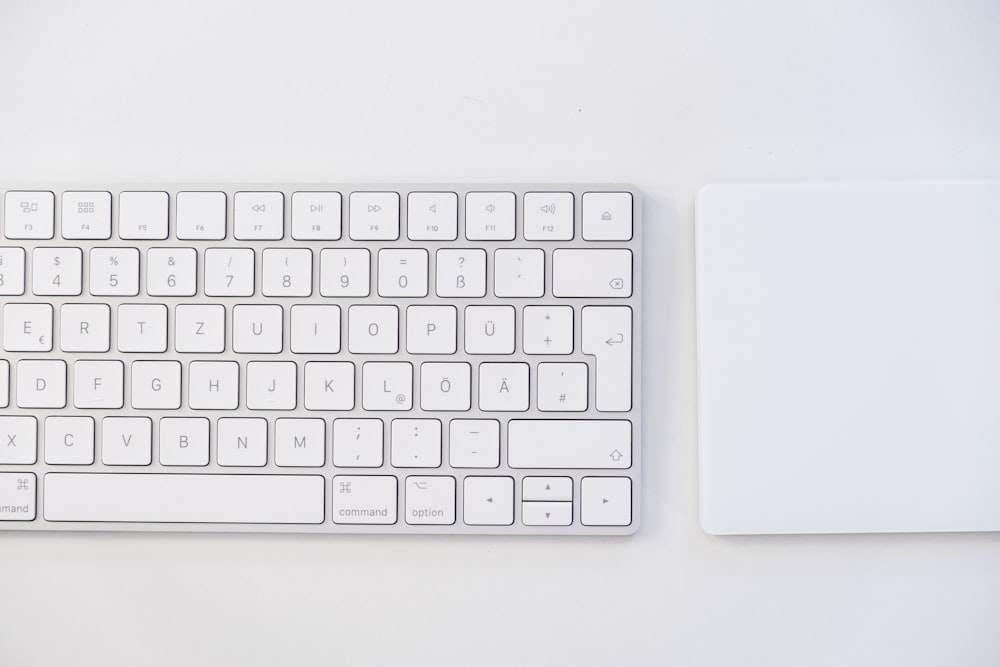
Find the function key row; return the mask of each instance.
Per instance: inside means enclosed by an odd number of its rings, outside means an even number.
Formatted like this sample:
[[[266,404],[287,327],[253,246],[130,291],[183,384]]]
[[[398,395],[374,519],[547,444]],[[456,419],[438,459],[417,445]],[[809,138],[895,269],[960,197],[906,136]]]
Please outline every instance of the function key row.
[[[533,241],[567,241],[575,238],[575,197],[571,192],[528,192],[522,198],[522,239]],[[347,198],[348,237],[352,240],[398,240],[401,236],[401,198],[398,192],[351,192]],[[416,241],[447,241],[459,239],[459,196],[453,192],[412,192],[407,195],[406,238]],[[227,193],[214,191],[184,191],[177,192],[174,235],[179,240],[221,240],[227,238]],[[285,239],[285,195],[281,192],[243,192],[233,195],[232,237],[240,241]],[[510,241],[516,239],[516,195],[511,192],[470,192],[465,195],[465,239],[472,241]],[[633,235],[632,196],[629,192],[586,192],[581,197],[582,238],[587,241],[628,241]],[[61,194],[61,237],[72,240],[103,240],[112,238],[112,193],[105,191],[68,191]],[[291,196],[291,238],[298,240],[338,240],[342,238],[343,198],[340,192],[294,192]],[[118,238],[128,240],[163,240],[169,237],[169,194],[156,191],[125,191],[118,198]],[[9,191],[5,194],[3,235],[8,239],[52,239],[55,234],[55,193],[48,191]]]

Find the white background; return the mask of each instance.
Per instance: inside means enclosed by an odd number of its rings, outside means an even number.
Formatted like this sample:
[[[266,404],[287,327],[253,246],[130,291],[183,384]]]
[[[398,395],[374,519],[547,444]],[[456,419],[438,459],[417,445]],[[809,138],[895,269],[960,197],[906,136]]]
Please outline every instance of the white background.
[[[630,539],[422,538],[242,535],[0,534],[0,665],[16,667],[35,665],[366,665],[1000,665],[1000,534],[715,539],[700,532],[697,520],[693,270],[693,197],[706,181],[1000,176],[1000,4],[993,2],[568,2],[289,3],[285,2],[55,3],[0,0],[0,181],[628,181],[644,190],[646,206],[644,524]]]

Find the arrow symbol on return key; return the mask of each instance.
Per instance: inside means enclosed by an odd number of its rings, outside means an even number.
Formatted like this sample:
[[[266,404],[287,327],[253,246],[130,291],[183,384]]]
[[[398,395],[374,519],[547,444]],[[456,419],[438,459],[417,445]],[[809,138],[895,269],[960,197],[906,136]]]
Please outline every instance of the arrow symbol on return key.
[[[624,343],[624,337],[622,333],[617,333],[616,335],[611,337],[605,341],[607,345],[611,346]]]

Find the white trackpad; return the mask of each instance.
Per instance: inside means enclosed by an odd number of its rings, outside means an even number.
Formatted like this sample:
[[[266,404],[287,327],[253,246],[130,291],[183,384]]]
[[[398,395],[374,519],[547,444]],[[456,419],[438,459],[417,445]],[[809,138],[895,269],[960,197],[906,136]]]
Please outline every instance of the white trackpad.
[[[706,186],[698,197],[696,233],[701,524],[713,534],[971,531],[1000,530],[1000,181]]]

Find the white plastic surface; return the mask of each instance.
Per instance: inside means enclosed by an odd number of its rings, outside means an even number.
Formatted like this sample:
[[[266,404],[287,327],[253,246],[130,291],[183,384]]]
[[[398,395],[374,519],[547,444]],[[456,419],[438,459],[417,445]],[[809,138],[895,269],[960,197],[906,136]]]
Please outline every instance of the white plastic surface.
[[[696,231],[701,526],[716,534],[961,531],[1000,530],[1000,266],[1000,181],[706,186],[699,194]]]

